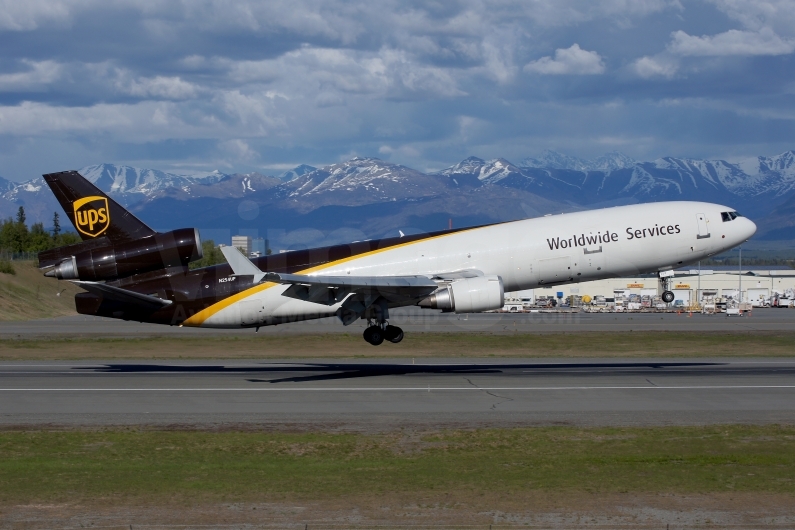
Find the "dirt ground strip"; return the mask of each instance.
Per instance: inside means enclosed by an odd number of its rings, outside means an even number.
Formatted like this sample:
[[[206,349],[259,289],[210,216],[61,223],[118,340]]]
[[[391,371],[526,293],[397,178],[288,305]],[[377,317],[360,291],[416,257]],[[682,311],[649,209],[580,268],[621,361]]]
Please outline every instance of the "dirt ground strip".
[[[189,505],[159,501],[148,504],[125,505],[110,497],[88,504],[63,503],[49,504],[0,505],[0,527],[37,530],[48,528],[268,528],[320,529],[359,528],[479,528],[496,530],[502,528],[590,528],[687,529],[691,528],[782,529],[795,527],[795,498],[786,495],[738,493],[701,495],[577,494],[544,494],[505,498],[483,493],[441,493],[414,497],[377,497],[318,502],[305,500],[264,499],[260,502],[240,503],[201,503]]]

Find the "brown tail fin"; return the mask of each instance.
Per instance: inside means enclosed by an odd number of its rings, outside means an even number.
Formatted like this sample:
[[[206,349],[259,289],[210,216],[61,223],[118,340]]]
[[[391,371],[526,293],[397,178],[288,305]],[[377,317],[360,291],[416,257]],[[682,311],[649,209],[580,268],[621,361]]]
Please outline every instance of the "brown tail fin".
[[[101,237],[106,237],[113,243],[135,240],[157,233],[100,190],[75,170],[42,175],[83,240],[91,240]]]

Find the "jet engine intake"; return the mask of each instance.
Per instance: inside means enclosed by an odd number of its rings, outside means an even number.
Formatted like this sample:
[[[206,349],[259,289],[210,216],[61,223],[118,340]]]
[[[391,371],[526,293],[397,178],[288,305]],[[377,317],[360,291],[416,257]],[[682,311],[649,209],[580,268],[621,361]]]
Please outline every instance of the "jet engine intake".
[[[472,313],[500,309],[504,304],[504,286],[502,280],[499,276],[493,275],[462,279],[451,283],[446,287],[442,288],[420,302],[419,306],[427,308],[440,309],[444,312],[467,313]]]
[[[45,276],[61,279],[76,279],[87,281],[113,280],[132,275],[177,266],[186,266],[191,262],[203,258],[202,247],[198,230],[194,228],[186,228],[164,233],[158,233],[148,237],[115,245],[82,251],[61,262],[52,269],[46,272]]]

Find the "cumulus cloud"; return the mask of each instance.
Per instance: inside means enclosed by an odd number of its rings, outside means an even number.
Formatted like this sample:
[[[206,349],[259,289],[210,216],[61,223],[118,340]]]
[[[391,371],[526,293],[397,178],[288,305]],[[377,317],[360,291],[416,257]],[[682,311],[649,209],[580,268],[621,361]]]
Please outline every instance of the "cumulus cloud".
[[[196,86],[190,83],[184,81],[179,77],[173,77],[157,76],[153,78],[140,78],[136,80],[131,80],[127,83],[120,81],[116,83],[117,88],[133,96],[143,98],[164,99],[181,100],[195,97],[198,91]]]
[[[668,47],[671,52],[687,56],[728,56],[783,55],[792,53],[795,49],[795,39],[782,39],[769,28],[763,28],[757,32],[753,31],[731,30],[712,36],[692,36],[680,30],[672,33],[672,41]]]
[[[0,74],[0,91],[17,91],[30,90],[35,91],[44,89],[48,85],[56,81],[61,78],[63,71],[62,65],[55,61],[48,60],[36,62],[37,61],[23,60],[21,61],[27,68],[25,71],[12,73]]]
[[[565,49],[561,48],[556,50],[554,59],[548,56],[529,63],[525,65],[524,71],[533,73],[553,75],[573,74],[574,75],[590,75],[603,74],[605,71],[605,66],[602,59],[598,53],[594,51],[589,51],[581,49],[579,45],[575,43],[569,48]]]
[[[0,31],[28,31],[36,29],[41,25],[52,22],[61,23],[68,21],[70,14],[70,7],[67,2],[59,0],[0,0]],[[72,3],[76,7],[84,2],[77,1]]]
[[[258,158],[258,154],[245,140],[239,139],[232,139],[220,143],[219,147],[225,152],[237,159],[240,160],[240,159],[248,161]]]
[[[259,164],[257,153],[269,153],[269,164],[330,161],[353,154],[389,156],[392,161],[437,168],[461,155],[510,156],[509,143],[522,158],[535,148],[533,137],[540,136],[542,149],[552,136],[586,146],[601,138],[650,136],[632,128],[658,122],[652,102],[667,96],[742,99],[742,106],[789,95],[795,79],[780,54],[792,53],[795,23],[791,2],[776,0],[708,0],[705,8],[685,9],[675,0],[519,0],[441,2],[337,0],[193,0],[187,3],[152,0],[0,0],[0,146],[0,173],[9,174],[5,164],[16,159],[17,166],[59,165],[53,157],[63,156],[74,166],[74,144],[97,153],[86,164],[115,158],[132,144],[153,143],[149,152],[172,153],[198,164],[219,154],[242,163]],[[39,146],[70,145],[68,158],[56,148],[41,149],[42,157],[10,147],[26,142]],[[765,61],[702,60],[707,55],[769,55]],[[727,64],[732,66],[733,83],[716,88]],[[636,79],[676,78],[680,83],[636,83]],[[766,68],[766,83],[755,83],[762,63]],[[632,129],[620,129],[623,115],[629,116]],[[614,101],[626,102],[618,109],[605,104]],[[194,140],[197,147],[189,155],[186,146]],[[519,72],[548,76],[542,81]],[[538,49],[556,50],[547,54],[533,54]],[[590,75],[586,83],[576,75]]]
[[[795,36],[795,9],[791,0],[710,0],[717,8],[731,18],[741,23],[746,29],[757,31],[768,27],[780,35]]]
[[[405,51],[388,48],[379,49],[375,52],[327,48],[316,48],[307,46],[287,53],[277,58],[257,61],[220,61],[228,71],[231,78],[241,83],[254,83],[268,85],[280,85],[289,87],[289,94],[297,95],[311,93],[313,98],[325,105],[339,104],[343,99],[338,94],[345,93],[379,97],[410,98],[412,94],[427,97],[445,97],[465,95],[458,87],[456,77],[447,69],[421,63]],[[197,63],[196,58],[192,58],[191,63]]]
[[[138,107],[100,104],[89,107],[63,107],[34,102],[24,102],[19,105],[0,107],[0,134],[30,136],[34,136],[47,132],[71,131],[76,132],[94,131],[104,133],[109,131],[132,127],[148,120],[145,116],[151,116],[152,112],[141,112],[146,107]]]
[[[671,78],[676,72],[678,68],[678,64],[673,60],[669,58],[644,56],[633,62],[631,66],[635,73],[641,77],[646,78],[660,77]]]
[[[266,136],[283,125],[280,117],[270,115],[267,106],[260,100],[231,93],[218,96],[224,100],[220,109],[200,115],[195,108],[185,107],[179,102],[161,101],[144,101],[132,104],[118,103],[110,104],[102,103],[89,106],[60,106],[28,101],[12,106],[0,106],[0,136],[38,137],[64,134],[91,137],[110,137],[119,142],[155,142],[178,138],[185,140],[205,138],[238,138],[243,134],[250,136]]]
[[[243,126],[252,127],[251,132],[263,136],[267,135],[278,120],[271,98],[266,95],[258,94],[243,94],[238,89],[218,94],[215,99],[219,103],[224,114],[231,123],[238,123]]]

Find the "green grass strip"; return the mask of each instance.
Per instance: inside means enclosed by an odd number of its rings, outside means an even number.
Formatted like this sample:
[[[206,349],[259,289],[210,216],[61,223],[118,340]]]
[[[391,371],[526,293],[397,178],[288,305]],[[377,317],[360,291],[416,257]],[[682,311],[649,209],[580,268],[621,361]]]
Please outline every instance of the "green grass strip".
[[[247,500],[255,498],[327,498],[419,492],[497,493],[558,492],[654,492],[687,493],[746,492],[795,493],[795,426],[735,426],[636,428],[575,428],[567,427],[461,430],[418,433],[401,431],[384,434],[167,431],[132,430],[0,432],[0,502],[69,501],[108,499],[141,500],[164,499]]]
[[[109,338],[88,337],[39,339],[7,339],[0,341],[0,359],[30,359],[220,358],[349,357],[476,357],[484,356],[531,357],[795,357],[795,332],[747,332],[725,333],[642,331],[638,332],[589,332],[544,334],[540,333],[409,333],[401,344],[375,348],[364,342],[359,333],[290,335],[263,334],[246,336],[232,336]]]

